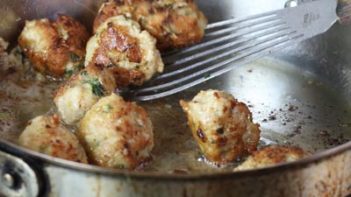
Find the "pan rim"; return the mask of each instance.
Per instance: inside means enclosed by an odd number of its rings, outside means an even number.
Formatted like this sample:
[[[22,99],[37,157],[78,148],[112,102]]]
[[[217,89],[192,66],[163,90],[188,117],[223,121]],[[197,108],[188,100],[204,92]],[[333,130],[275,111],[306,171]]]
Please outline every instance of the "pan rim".
[[[174,181],[197,181],[213,179],[234,179],[243,177],[264,175],[284,170],[297,169],[316,163],[318,163],[330,157],[335,156],[347,151],[351,151],[351,140],[345,143],[332,148],[321,151],[299,160],[291,162],[279,164],[272,166],[249,170],[238,171],[236,172],[232,171],[209,173],[178,174],[171,174],[156,172],[143,172],[122,170],[120,169],[105,168],[88,164],[79,163],[47,155],[19,146],[14,143],[0,139],[0,151],[4,151],[9,154],[19,157],[28,162],[28,159],[35,159],[37,163],[39,160],[42,166],[49,164],[66,169],[87,173],[104,175],[116,178],[140,179]]]

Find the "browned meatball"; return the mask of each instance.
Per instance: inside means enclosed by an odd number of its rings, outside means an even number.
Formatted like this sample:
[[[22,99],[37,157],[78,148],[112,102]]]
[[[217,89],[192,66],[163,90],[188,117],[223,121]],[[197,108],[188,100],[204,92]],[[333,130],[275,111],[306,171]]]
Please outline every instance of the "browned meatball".
[[[207,24],[207,20],[201,11],[199,11],[195,3],[191,0],[125,0],[116,2],[113,1],[103,4],[94,22],[94,32],[101,23],[109,17],[122,14],[128,17],[130,17],[139,22],[141,26],[157,39],[157,47],[160,49],[177,48],[189,45],[200,41],[204,35],[204,30]]]
[[[70,16],[59,15],[55,21],[50,21],[46,19],[27,21],[23,30],[18,40],[18,42],[23,51],[33,64],[35,69],[42,73],[56,77],[60,77],[65,74],[71,74],[75,71],[83,67],[85,52],[85,47],[86,43],[89,38],[89,34],[84,26]]]
[[[188,102],[181,100],[180,103],[188,118],[189,125],[192,131],[194,137],[203,153],[207,159],[217,164],[224,164],[232,161],[243,155],[255,151],[259,141],[260,135],[259,125],[254,123],[253,124],[251,112],[245,104],[237,101],[232,95],[218,90],[209,90],[205,91],[202,91],[195,96],[192,100]]]
[[[303,150],[299,148],[295,147],[289,147],[281,146],[273,145],[275,146],[271,146],[265,147],[255,152],[250,156],[248,157],[246,161],[236,168],[234,169],[235,171],[242,170],[246,170],[250,169],[261,168],[270,166],[275,165],[280,163],[289,162],[295,161],[304,157],[305,154]]]
[[[88,67],[94,66],[104,68],[110,68],[114,73],[118,86],[136,85],[140,85],[142,84],[156,74],[163,71],[163,63],[159,52],[156,47],[156,40],[146,31],[141,31],[139,24],[134,21],[123,16],[115,16],[107,19],[104,23],[100,25],[95,34],[89,41],[87,45],[87,52],[85,62],[85,66]]]
[[[115,82],[114,77],[108,68],[101,70],[95,67],[89,67],[74,75],[72,77],[59,87],[54,97],[54,102],[59,113],[63,121],[67,124],[74,124],[78,122],[90,108],[92,106],[98,101],[100,97],[111,94],[115,90],[117,86]]]
[[[123,98],[115,94],[110,94],[112,95],[101,98],[86,114],[80,122],[78,133],[79,138],[86,148],[89,158],[93,163],[103,167],[116,168],[124,168],[133,169],[139,165],[144,161],[149,159],[154,145],[153,130],[152,123],[148,116],[147,112],[141,107],[134,103],[124,101]]]
[[[31,120],[19,138],[19,144],[25,147],[48,155],[78,162],[87,163],[87,157],[85,152],[83,148],[80,144],[76,136],[70,131],[61,124],[59,119],[57,115],[47,116],[49,115],[43,115],[35,118]]]

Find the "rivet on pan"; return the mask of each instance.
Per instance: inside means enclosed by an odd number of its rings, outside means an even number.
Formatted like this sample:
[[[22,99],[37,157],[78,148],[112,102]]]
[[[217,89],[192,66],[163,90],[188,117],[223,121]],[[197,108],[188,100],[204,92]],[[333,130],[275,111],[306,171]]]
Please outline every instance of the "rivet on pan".
[[[2,176],[2,181],[4,184],[6,186],[10,188],[13,188],[15,185],[15,178],[9,173],[4,173]]]
[[[285,8],[292,7],[296,7],[298,5],[298,1],[296,0],[290,0],[285,3]]]

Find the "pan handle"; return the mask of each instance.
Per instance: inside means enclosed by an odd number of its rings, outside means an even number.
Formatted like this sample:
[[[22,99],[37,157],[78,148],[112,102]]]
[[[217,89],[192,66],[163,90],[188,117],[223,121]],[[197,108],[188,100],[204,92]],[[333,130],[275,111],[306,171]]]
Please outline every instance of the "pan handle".
[[[23,196],[34,197],[38,196],[40,191],[39,188],[39,180],[37,175],[33,169],[23,160],[17,157],[4,152],[0,150],[0,196],[5,196],[18,197]]]

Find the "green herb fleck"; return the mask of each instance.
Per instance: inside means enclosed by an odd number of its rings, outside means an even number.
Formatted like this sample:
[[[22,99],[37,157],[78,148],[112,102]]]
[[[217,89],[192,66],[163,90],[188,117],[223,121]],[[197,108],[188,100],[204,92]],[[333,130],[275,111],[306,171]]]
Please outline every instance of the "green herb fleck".
[[[70,54],[70,58],[73,62],[77,62],[81,60],[80,56],[79,56],[76,54],[71,52]]]
[[[104,95],[104,88],[101,83],[100,83],[98,79],[94,79],[87,82],[92,86],[92,90],[95,95],[99,96],[99,97]]]
[[[87,77],[88,75],[87,71],[85,70],[81,72],[81,76]]]
[[[76,66],[78,70],[80,70],[84,68],[84,62],[80,62],[80,63],[76,65],[78,66]]]
[[[103,86],[99,81],[98,78],[96,78],[89,76],[87,71],[85,70],[81,72],[81,76],[83,77],[83,83],[87,83],[91,85],[93,94],[100,97],[104,95],[105,90]]]
[[[111,111],[112,107],[112,106],[108,104],[103,106],[103,111],[107,113]]]
[[[73,69],[66,69],[64,74],[67,78],[68,77],[72,76],[74,72]]]

